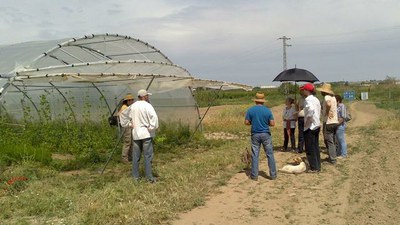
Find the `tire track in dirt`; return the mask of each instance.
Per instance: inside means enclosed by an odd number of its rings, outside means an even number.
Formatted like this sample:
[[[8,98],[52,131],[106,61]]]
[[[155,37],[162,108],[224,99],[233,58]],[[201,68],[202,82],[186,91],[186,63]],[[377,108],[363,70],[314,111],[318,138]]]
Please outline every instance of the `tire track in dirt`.
[[[398,141],[400,138],[400,131],[382,127],[376,128],[355,126],[351,133],[358,133],[358,139],[353,140],[354,145],[353,149],[356,156],[355,158],[358,162],[358,166],[354,170],[352,177],[348,211],[346,213],[346,220],[348,224],[399,224],[400,218],[400,214],[399,210],[400,204],[400,155],[398,147]],[[356,113],[361,114],[356,116],[359,120],[357,124],[368,123],[369,116],[362,116],[366,111],[375,113],[378,118],[386,120],[390,119],[392,115],[390,112],[375,108],[374,105],[358,103]]]
[[[353,153],[350,149],[350,158],[338,162],[336,166],[324,163],[320,174],[309,174],[305,173],[297,175],[279,173],[277,180],[271,181],[260,177],[258,182],[250,181],[244,172],[236,174],[225,186],[220,188],[219,193],[209,198],[205,205],[180,215],[178,220],[172,222],[175,224],[182,224],[186,225],[193,224],[276,224],[348,224],[348,220],[353,222],[349,224],[360,224],[353,212],[352,208],[363,209],[363,201],[354,202],[353,196],[360,193],[353,189],[359,189],[364,180],[368,178],[364,171],[360,176],[360,171],[365,170],[363,161],[365,157],[364,153],[357,152]],[[383,115],[386,111],[378,109],[372,105],[359,102],[351,104],[351,111],[353,119],[349,124],[348,143],[353,146],[360,146],[360,129],[367,125],[371,124]],[[275,152],[278,169],[284,166],[289,159],[298,155],[291,153]],[[268,171],[265,156],[260,155],[260,171]],[[282,106],[272,108],[276,119],[280,117]],[[321,158],[325,158],[326,154],[321,154]],[[282,125],[277,119],[277,126]],[[275,138],[281,134],[273,134]],[[355,177],[359,180],[354,181]]]

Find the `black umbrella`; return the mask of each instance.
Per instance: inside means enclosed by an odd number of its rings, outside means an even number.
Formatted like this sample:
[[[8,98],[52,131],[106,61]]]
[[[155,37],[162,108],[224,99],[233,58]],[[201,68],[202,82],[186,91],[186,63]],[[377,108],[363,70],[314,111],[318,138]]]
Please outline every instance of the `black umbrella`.
[[[296,86],[296,82],[309,82],[313,83],[320,80],[317,79],[314,74],[313,74],[309,71],[304,69],[294,68],[283,71],[272,81],[278,81],[282,82],[289,81],[294,81]],[[286,95],[288,94],[285,89]],[[296,98],[296,92],[295,94],[295,100]]]
[[[317,81],[319,81],[311,72],[304,69],[294,68],[283,71],[272,81],[279,81],[281,82],[286,81],[305,82],[309,82],[313,83]]]

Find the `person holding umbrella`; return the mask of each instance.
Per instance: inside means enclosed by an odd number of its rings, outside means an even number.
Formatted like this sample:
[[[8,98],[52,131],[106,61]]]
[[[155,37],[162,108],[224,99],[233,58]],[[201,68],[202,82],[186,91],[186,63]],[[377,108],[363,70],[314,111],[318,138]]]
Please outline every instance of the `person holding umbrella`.
[[[320,101],[315,96],[315,89],[313,83],[308,83],[299,88],[303,96],[305,96],[304,117],[304,135],[306,155],[310,166],[309,172],[315,173],[316,172],[320,172],[321,168],[320,151],[319,144],[320,122],[321,108]]]

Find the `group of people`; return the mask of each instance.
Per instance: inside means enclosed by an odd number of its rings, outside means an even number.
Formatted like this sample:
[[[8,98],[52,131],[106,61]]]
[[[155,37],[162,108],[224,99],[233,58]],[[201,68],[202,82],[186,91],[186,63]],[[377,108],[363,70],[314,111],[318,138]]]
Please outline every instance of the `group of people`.
[[[346,157],[347,153],[345,137],[346,119],[347,112],[341,97],[333,92],[330,84],[324,83],[321,88],[315,88],[313,84],[308,83],[300,88],[301,97],[296,105],[293,98],[287,98],[285,107],[283,112],[284,142],[283,150],[287,152],[289,140],[290,139],[292,149],[300,153],[305,150],[310,167],[309,172],[319,172],[321,169],[321,165],[319,141],[319,136],[321,128],[321,116],[322,118],[322,127],[324,139],[328,154],[328,162],[335,164],[337,158]],[[123,103],[118,113],[120,125],[123,127],[123,138],[122,161],[126,163],[132,162],[132,175],[135,180],[140,180],[139,169],[139,163],[143,152],[144,157],[145,171],[146,179],[151,182],[156,182],[152,172],[153,148],[153,139],[155,136],[155,132],[158,127],[158,117],[153,107],[149,101],[150,93],[143,89],[138,91],[138,100],[134,101],[133,95],[129,94],[123,99]],[[270,127],[275,126],[275,120],[272,111],[264,105],[266,101],[264,93],[257,93],[254,100],[255,105],[248,109],[245,118],[245,124],[251,126],[251,153],[252,161],[250,178],[254,180],[258,179],[259,154],[261,145],[263,145],[267,158],[269,169],[269,179],[273,180],[277,178],[277,173],[272,141],[271,131]],[[295,134],[296,124],[298,127],[298,148],[295,147]],[[324,98],[322,104],[316,96],[316,90],[320,92]]]
[[[300,88],[301,97],[296,104],[292,98],[287,98],[283,112],[283,124],[284,140],[283,151],[288,151],[289,138],[292,150],[301,153],[305,150],[310,167],[309,172],[319,172],[321,169],[321,163],[319,141],[319,135],[322,126],[323,135],[328,154],[327,162],[335,164],[337,159],[347,157],[347,148],[345,138],[345,134],[347,111],[340,95],[335,95],[330,84],[326,83],[319,88],[315,88],[312,83],[308,83]],[[266,102],[264,94],[257,93],[254,101],[256,105],[248,109],[245,119],[245,125],[251,125],[251,132],[252,162],[250,178],[254,180],[258,180],[258,164],[259,152],[261,145],[263,145],[267,158],[269,169],[269,179],[276,179],[277,175],[272,142],[270,127],[275,125],[274,117],[270,109],[263,104]],[[298,145],[296,149],[295,134],[296,124],[298,127]],[[316,96],[316,91],[319,91],[323,97],[322,103]]]
[[[122,105],[118,113],[120,125],[123,127],[123,139],[122,162],[129,163],[132,161],[132,175],[135,180],[140,180],[139,167],[139,163],[143,152],[145,168],[145,173],[146,179],[150,182],[155,182],[156,180],[152,171],[152,161],[154,156],[153,147],[153,139],[155,136],[155,132],[159,125],[158,121],[158,117],[152,105],[150,104],[149,99],[152,94],[143,89],[137,92],[138,101],[134,101],[134,97],[130,94],[126,95],[123,100]]]

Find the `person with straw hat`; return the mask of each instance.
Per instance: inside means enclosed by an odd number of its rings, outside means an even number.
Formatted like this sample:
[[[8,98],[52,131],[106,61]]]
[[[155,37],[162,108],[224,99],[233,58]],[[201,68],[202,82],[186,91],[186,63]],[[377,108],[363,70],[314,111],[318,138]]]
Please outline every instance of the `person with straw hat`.
[[[334,93],[330,84],[326,83],[316,90],[320,92],[324,98],[322,107],[323,127],[323,131],[324,141],[328,151],[328,162],[332,164],[336,164],[336,147],[335,140],[336,130],[339,124],[337,112],[337,102],[335,97],[335,93]]]
[[[126,126],[128,127],[123,128],[123,144],[122,148],[121,161],[124,163],[129,164],[130,161],[132,161],[132,127],[130,126]],[[127,94],[123,99],[121,108],[120,109],[118,113],[118,115],[119,115],[130,106],[134,102],[134,98],[132,94]]]
[[[277,178],[276,166],[274,157],[272,140],[270,127],[275,126],[274,118],[271,110],[263,104],[266,102],[264,93],[256,93],[255,99],[253,99],[255,105],[249,108],[246,113],[245,120],[245,124],[251,126],[251,147],[252,151],[251,153],[252,161],[251,168],[250,179],[257,181],[258,179],[259,155],[259,151],[262,144],[267,157],[269,170],[269,179],[273,180]]]
[[[307,83],[300,88],[301,94],[305,97],[304,114],[304,137],[306,154],[310,167],[309,172],[314,173],[320,172],[321,168],[320,151],[319,144],[320,122],[321,107],[320,102],[315,96],[315,89],[313,83]]]

